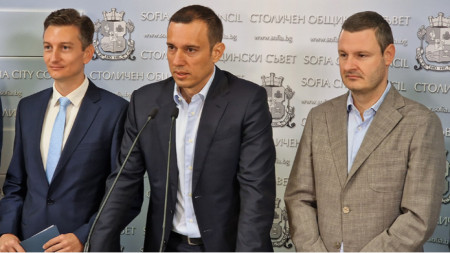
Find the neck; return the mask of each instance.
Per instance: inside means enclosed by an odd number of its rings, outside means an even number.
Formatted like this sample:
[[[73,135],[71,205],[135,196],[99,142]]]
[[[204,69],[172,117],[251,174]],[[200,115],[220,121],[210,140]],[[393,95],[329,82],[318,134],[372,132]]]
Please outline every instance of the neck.
[[[55,80],[55,87],[58,92],[63,96],[66,96],[76,89],[81,86],[85,78],[84,74],[82,77],[83,78],[78,78],[78,80],[66,80],[68,81],[62,80]]]
[[[360,113],[363,114],[365,110],[369,109],[370,107],[374,105],[379,98],[369,97],[364,96],[359,94],[359,95],[352,93],[353,103]]]
[[[180,92],[183,97],[187,102],[188,103],[190,103],[193,96],[199,93],[206,85],[207,81],[202,85],[196,86],[195,86],[191,88],[185,88],[179,87],[180,91]],[[209,78],[208,79],[209,81]]]
[[[386,85],[379,86],[379,89],[369,93],[360,92],[356,91],[356,92],[352,91],[352,95],[353,103],[358,110],[360,114],[362,119],[364,120],[363,115],[364,111],[365,111],[370,108],[380,99],[384,92],[387,86],[387,82]]]
[[[182,95],[185,100],[188,104],[190,103],[192,98],[196,93],[195,93],[191,91],[190,93],[188,89],[180,88],[181,95]]]

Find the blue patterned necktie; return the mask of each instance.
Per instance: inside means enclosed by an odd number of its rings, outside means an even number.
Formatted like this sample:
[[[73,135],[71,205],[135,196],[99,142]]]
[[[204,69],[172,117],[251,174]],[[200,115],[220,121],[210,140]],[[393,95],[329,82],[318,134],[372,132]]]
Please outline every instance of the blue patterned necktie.
[[[57,165],[61,154],[63,140],[64,132],[66,117],[66,112],[67,106],[71,103],[69,99],[65,97],[61,97],[59,100],[60,106],[59,111],[55,120],[51,136],[48,154],[46,166],[46,173],[49,184],[51,181]]]

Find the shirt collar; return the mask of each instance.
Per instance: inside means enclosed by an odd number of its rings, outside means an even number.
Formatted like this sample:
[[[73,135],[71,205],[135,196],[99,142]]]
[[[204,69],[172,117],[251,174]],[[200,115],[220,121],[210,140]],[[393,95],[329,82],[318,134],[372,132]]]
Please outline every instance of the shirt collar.
[[[200,98],[204,101],[206,97],[213,80],[214,80],[216,70],[215,66],[214,69],[213,73],[210,78],[206,84],[199,93],[194,95],[199,95]],[[177,84],[175,82],[174,91],[174,95],[173,93],[174,100],[177,105],[180,105],[181,101],[184,100],[183,95],[182,97],[181,92]]]
[[[70,93],[66,96],[71,102],[71,104],[75,107],[79,107],[86,92],[88,88],[89,84],[87,77],[85,77],[85,78],[81,85],[76,89]],[[53,91],[51,100],[51,104],[54,106],[58,105],[59,98],[63,97],[57,90],[54,83],[53,84]]]
[[[379,108],[384,100],[387,94],[391,87],[391,85],[389,81],[382,95],[375,104],[370,107],[370,109],[372,109],[376,112]],[[353,102],[352,94],[351,91],[350,91],[347,98],[347,112],[349,112],[356,108]]]

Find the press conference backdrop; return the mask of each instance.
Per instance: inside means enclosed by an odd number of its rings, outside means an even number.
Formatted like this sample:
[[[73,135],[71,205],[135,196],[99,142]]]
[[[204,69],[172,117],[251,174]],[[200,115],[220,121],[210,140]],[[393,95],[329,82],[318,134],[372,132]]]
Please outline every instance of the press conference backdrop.
[[[397,53],[391,66],[389,79],[402,95],[418,101],[437,113],[443,124],[446,147],[450,149],[450,78],[450,8],[447,0],[407,1],[373,0],[282,0],[278,1],[266,0],[200,0],[196,1],[138,0],[119,1],[101,0],[80,0],[76,1],[56,0],[0,0],[0,94],[3,102],[4,136],[0,174],[1,186],[12,154],[16,108],[20,99],[52,85],[52,80],[46,70],[42,57],[43,20],[52,10],[70,7],[75,8],[92,18],[96,27],[95,42],[96,58],[87,65],[86,74],[97,85],[128,99],[133,91],[145,84],[155,82],[169,77],[166,49],[166,30],[170,16],[181,7],[191,4],[202,4],[210,7],[218,13],[224,25],[224,40],[226,51],[217,66],[267,88],[273,120],[274,140],[277,150],[276,169],[277,199],[271,237],[276,251],[293,251],[294,247],[289,238],[289,230],[283,196],[292,164],[308,112],[311,108],[347,91],[340,78],[338,66],[337,41],[341,25],[347,17],[358,11],[371,10],[381,13],[392,27]],[[441,213],[434,233],[425,246],[425,251],[448,251],[450,214],[449,167],[447,162],[446,176],[441,179],[447,190],[442,196]],[[122,231],[122,243],[124,251],[140,251],[143,244],[146,207],[148,203],[148,193],[141,214]]]

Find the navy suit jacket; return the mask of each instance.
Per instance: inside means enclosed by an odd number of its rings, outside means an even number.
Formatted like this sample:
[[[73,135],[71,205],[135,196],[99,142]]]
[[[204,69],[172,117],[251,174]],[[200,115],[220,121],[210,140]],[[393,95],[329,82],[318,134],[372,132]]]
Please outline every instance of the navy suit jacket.
[[[2,101],[0,98],[0,112],[2,113],[0,119],[0,161],[1,163],[2,152],[1,152],[3,145],[3,108]],[[0,196],[2,192],[0,190]]]
[[[206,251],[273,251],[270,236],[270,231],[273,221],[275,197],[275,149],[272,137],[271,119],[265,89],[255,84],[236,77],[229,73],[216,68],[215,77],[207,95],[200,120],[196,142],[192,188],[193,204],[199,227]],[[118,222],[128,210],[130,197],[139,194],[138,187],[143,179],[144,173],[147,172],[150,185],[150,200],[148,208],[144,251],[159,251],[162,230],[169,132],[171,121],[171,113],[176,106],[173,96],[174,86],[173,77],[160,82],[144,86],[133,93],[125,126],[125,132],[118,161],[121,164],[138,132],[145,122],[150,111],[154,108],[159,108],[159,112],[143,132],[104,210],[94,231],[91,243],[91,251],[118,251],[113,246],[122,228]],[[166,230],[164,237],[167,242],[171,230],[175,207],[177,201],[178,173],[175,140],[172,144]],[[175,139],[175,126],[171,136]],[[108,178],[108,184],[115,175]]]
[[[12,159],[8,169],[3,189],[5,196],[0,202],[0,234],[11,233],[23,240],[53,224],[57,225],[60,233],[74,233],[83,244],[85,242],[93,217],[97,210],[104,193],[106,179],[113,169],[123,133],[123,124],[125,119],[128,102],[121,98],[105,90],[99,88],[90,82],[72,129],[63,150],[52,181],[49,186],[45,173],[40,150],[40,141],[43,122],[48,102],[52,94],[52,87],[22,99],[19,103],[16,116],[15,139]]]
[[[1,116],[0,119],[0,131],[1,129],[0,134],[0,163],[1,161],[1,151],[3,144],[2,146],[3,142],[3,117]],[[2,102],[0,98],[0,108],[1,114],[2,116],[3,115],[3,111]],[[0,190],[0,194],[1,196],[1,192]]]

